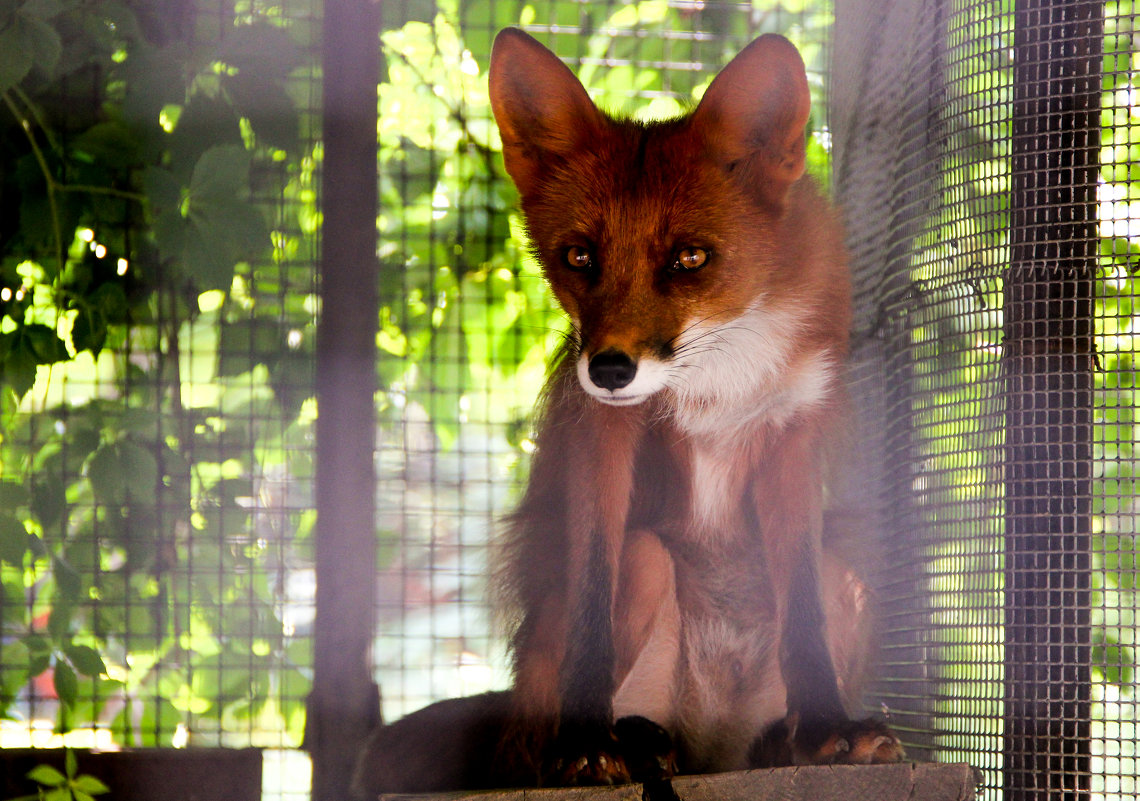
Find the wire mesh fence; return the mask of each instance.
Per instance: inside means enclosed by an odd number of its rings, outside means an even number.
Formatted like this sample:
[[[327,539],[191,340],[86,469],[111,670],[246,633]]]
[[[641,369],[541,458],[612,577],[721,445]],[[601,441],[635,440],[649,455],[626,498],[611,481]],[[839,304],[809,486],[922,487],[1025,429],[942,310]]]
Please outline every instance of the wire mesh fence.
[[[887,387],[869,396],[868,413],[883,428],[886,496],[893,504],[886,527],[902,558],[881,579],[886,616],[884,696],[921,755],[966,760],[986,770],[986,796],[1013,798],[1074,797],[1123,798],[1135,792],[1134,638],[1118,625],[1135,614],[1131,532],[1129,444],[1134,435],[1119,387],[1130,383],[1131,286],[1128,201],[1134,16],[1130,3],[952,3],[928,2],[904,9],[896,3],[875,12],[888,36],[919,44],[872,53],[837,19],[839,58],[883,69],[866,87],[886,99],[882,115],[901,114],[905,124],[885,136],[867,130],[877,117],[846,106],[854,145],[837,157],[848,202],[870,201],[885,214],[883,228],[853,232],[853,250],[871,303],[864,306],[866,338],[856,372]],[[891,201],[873,199],[885,184],[899,192]]]
[[[3,746],[144,747],[218,746],[299,747],[311,659],[312,573],[307,535],[312,525],[312,340],[316,319],[316,189],[319,8],[310,3],[199,3],[177,0],[167,3],[7,4],[0,15],[4,223],[0,237],[1,487],[0,740]]]
[[[485,86],[491,38],[504,25],[521,25],[562,56],[606,109],[655,117],[683,111],[738,48],[767,30],[788,34],[804,53],[813,89],[810,168],[826,181],[829,171],[848,220],[857,302],[853,378],[866,440],[868,494],[880,500],[888,556],[877,576],[884,675],[867,700],[884,704],[914,757],[968,761],[985,770],[985,797],[1133,798],[1137,788],[1134,300],[1139,238],[1135,13],[1131,2],[849,1],[830,3],[618,2],[383,2],[379,85],[378,385],[375,437],[378,588],[374,666],[388,720],[443,697],[470,694],[509,681],[486,598],[490,538],[526,475],[532,406],[563,329],[527,249],[512,187],[502,174]],[[312,667],[314,339],[319,310],[320,4],[293,1],[108,5],[91,15],[22,4],[0,25],[41,37],[38,50],[0,47],[4,96],[0,300],[4,392],[0,446],[0,693],[2,745],[68,743],[99,746],[211,744],[298,748]],[[304,794],[303,772],[272,762],[270,794]]]

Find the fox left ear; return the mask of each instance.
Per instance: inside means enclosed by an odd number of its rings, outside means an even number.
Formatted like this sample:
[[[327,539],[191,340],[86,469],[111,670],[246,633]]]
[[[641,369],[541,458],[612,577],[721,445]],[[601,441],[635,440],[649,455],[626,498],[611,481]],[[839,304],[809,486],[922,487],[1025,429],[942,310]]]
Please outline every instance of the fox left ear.
[[[795,46],[781,35],[767,34],[752,42],[725,67],[710,85],[693,115],[692,122],[718,161],[769,200],[778,204],[782,201],[788,189],[804,172],[806,156],[805,129],[810,113],[810,94],[803,62]]]
[[[553,53],[531,36],[516,28],[506,28],[497,35],[491,53],[489,76],[489,86],[492,109],[501,134],[505,167],[523,196],[533,188],[551,159],[566,158],[585,147],[603,125],[603,118],[577,78]]]

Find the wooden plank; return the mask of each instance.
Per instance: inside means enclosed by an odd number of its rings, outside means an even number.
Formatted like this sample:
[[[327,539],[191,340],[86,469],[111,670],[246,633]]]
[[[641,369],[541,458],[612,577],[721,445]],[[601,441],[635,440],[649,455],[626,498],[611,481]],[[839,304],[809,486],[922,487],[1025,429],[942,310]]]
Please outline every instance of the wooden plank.
[[[846,765],[794,767],[681,777],[672,780],[673,789],[682,801],[826,801],[831,798],[846,801],[974,801],[979,776],[974,768],[966,764],[900,763],[891,765],[857,766]],[[426,795],[381,795],[381,801],[585,801],[643,801],[641,784],[615,787],[548,789],[520,789]]]

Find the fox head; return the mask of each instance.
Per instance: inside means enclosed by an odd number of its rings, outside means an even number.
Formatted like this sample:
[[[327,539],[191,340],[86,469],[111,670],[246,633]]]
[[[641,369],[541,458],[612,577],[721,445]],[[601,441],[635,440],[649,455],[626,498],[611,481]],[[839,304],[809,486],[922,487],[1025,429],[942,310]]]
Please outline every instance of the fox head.
[[[637,405],[667,388],[682,393],[720,392],[742,380],[732,362],[715,355],[732,348],[732,337],[750,337],[746,350],[770,351],[759,372],[780,371],[790,363],[790,339],[781,333],[803,327],[804,304],[786,302],[804,278],[792,265],[785,210],[805,167],[805,129],[811,103],[803,63],[796,49],[784,38],[770,34],[753,41],[713,81],[695,110],[680,119],[647,123],[615,119],[601,112],[569,69],[538,41],[517,29],[505,29],[495,40],[490,67],[490,99],[501,134],[506,169],[518,188],[530,238],[554,295],[572,320],[577,347],[577,374],[583,389],[604,404]],[[739,365],[739,371],[755,373],[755,365]]]

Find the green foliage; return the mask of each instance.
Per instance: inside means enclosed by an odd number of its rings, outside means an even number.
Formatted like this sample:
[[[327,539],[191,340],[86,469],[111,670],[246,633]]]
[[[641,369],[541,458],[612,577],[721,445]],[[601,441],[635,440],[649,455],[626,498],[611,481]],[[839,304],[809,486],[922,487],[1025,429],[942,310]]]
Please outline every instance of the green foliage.
[[[308,357],[314,324],[312,289],[277,302],[300,268],[292,266],[311,246],[312,222],[288,218],[255,197],[283,197],[312,219],[314,150],[309,120],[299,111],[294,80],[315,70],[307,48],[315,31],[286,19],[280,5],[246,4],[223,23],[182,0],[8,0],[0,6],[0,545],[0,715],[5,715],[30,683],[60,699],[57,728],[63,731],[121,707],[114,729],[123,745],[163,745],[177,726],[219,737],[235,718],[277,714],[295,739],[306,679],[285,630],[280,593],[271,576],[291,546],[285,530],[269,529],[250,501],[265,492],[246,477],[279,471],[305,476],[310,458],[296,453],[312,422],[301,410],[313,391]],[[234,348],[228,331],[273,326],[280,338],[261,350]],[[44,781],[46,797],[84,797],[97,791],[72,771],[60,781]],[[296,687],[288,709],[271,702],[274,686]],[[219,381],[239,378],[240,391],[223,392]],[[290,525],[300,514],[281,512],[276,524]]]
[[[61,773],[58,769],[46,764],[37,765],[27,774],[27,778],[41,786],[37,794],[18,798],[10,801],[69,801],[95,801],[95,797],[112,791],[102,781],[94,776],[78,773],[77,759],[73,750],[65,749],[65,772]]]

